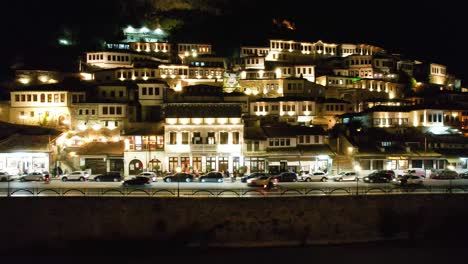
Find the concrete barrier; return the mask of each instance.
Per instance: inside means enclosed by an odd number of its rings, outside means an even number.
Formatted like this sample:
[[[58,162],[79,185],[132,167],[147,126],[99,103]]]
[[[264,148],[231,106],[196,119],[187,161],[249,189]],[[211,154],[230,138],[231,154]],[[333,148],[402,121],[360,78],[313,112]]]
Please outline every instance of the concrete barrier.
[[[133,241],[156,245],[246,247],[263,246],[284,246],[333,244],[406,238],[412,239],[441,238],[457,239],[464,238],[468,233],[466,225],[468,218],[468,210],[464,209],[468,201],[468,195],[454,194],[450,195],[407,195],[344,197],[339,196],[319,197],[263,198],[207,198],[193,199],[177,198],[49,197],[23,198],[0,198],[1,215],[0,222],[0,240],[1,250],[41,247],[45,245],[49,248],[58,248],[79,243],[99,243],[99,241],[121,241],[129,244]]]

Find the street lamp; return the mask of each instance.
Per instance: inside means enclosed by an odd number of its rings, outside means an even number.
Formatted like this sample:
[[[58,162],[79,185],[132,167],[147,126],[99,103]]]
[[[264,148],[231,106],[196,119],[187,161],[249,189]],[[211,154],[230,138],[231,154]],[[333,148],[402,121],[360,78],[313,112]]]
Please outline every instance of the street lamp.
[[[354,169],[356,173],[356,195],[359,195],[358,187],[359,179],[360,172],[362,169],[360,165],[356,165],[355,164]]]
[[[179,186],[180,182],[179,184],[180,179],[178,177],[174,177],[177,181],[177,197],[180,197],[180,188]],[[176,169],[176,173],[180,173],[182,169],[180,168],[182,167],[177,167]]]

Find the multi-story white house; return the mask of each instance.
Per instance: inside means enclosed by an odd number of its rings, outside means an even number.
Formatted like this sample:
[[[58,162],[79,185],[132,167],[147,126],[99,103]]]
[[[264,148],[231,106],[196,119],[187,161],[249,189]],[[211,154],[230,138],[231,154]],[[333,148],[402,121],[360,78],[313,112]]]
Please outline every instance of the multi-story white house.
[[[159,122],[155,123],[131,123],[132,128],[126,130],[122,133],[122,137],[124,140],[124,175],[135,175],[144,171],[166,171],[168,170],[165,163],[163,162],[166,158],[164,150],[165,143],[164,140],[164,122]]]
[[[94,52],[87,52],[85,56],[86,58],[86,63],[89,65],[104,69],[113,68],[133,68],[135,63],[139,61],[149,61],[163,63],[168,63],[168,60],[164,60],[150,55],[135,53],[131,52],[109,51],[98,51]]]
[[[303,124],[310,124],[316,115],[316,102],[311,99],[309,99],[302,97],[279,97],[275,98],[262,98],[254,100],[250,104],[250,116],[267,117],[277,119],[278,121],[296,124],[300,123]]]
[[[86,94],[82,87],[76,89],[71,87],[66,87],[60,84],[21,87],[11,92],[11,98],[9,116],[9,122],[17,124],[38,125],[51,127],[64,128],[69,128],[72,118],[70,108],[73,103],[85,101]]]
[[[165,107],[165,150],[166,156],[164,162],[164,167],[173,172],[178,170],[187,171],[208,171],[215,170],[219,171],[226,170],[232,171],[238,169],[242,164],[243,124],[241,118],[241,109],[239,105],[233,104],[214,104],[216,105],[187,103],[185,104],[170,104]]]
[[[373,73],[372,60],[372,56],[370,55],[350,55],[345,58],[345,64],[348,66],[349,70],[349,76],[352,76],[364,78],[372,78],[374,77]]]

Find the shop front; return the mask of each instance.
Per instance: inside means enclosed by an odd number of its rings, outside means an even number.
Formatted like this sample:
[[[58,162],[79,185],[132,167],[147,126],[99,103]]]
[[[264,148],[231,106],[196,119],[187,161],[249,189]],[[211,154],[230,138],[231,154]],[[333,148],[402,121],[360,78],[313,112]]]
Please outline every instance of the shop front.
[[[20,152],[15,153],[0,153],[0,171],[4,171],[11,175],[18,175],[25,174],[31,172],[38,172],[49,171],[49,153],[36,153]]]

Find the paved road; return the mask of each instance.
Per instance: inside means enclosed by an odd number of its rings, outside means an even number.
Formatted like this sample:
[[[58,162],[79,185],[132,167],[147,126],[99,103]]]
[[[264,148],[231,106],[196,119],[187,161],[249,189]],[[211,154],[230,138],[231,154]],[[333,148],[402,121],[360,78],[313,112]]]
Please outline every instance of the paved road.
[[[426,179],[422,187],[416,189],[400,188],[392,184],[355,182],[307,182],[279,183],[276,189],[267,190],[257,187],[249,187],[244,183],[238,181],[234,183],[228,181],[221,183],[203,183],[199,182],[185,183],[166,183],[161,180],[144,186],[136,186],[124,187],[121,182],[96,182],[92,181],[82,182],[64,182],[54,179],[51,183],[37,182],[23,182],[13,181],[8,183],[0,181],[0,197],[9,195],[14,196],[142,196],[161,197],[165,196],[202,197],[240,197],[277,196],[307,196],[330,195],[383,194],[414,193],[445,193],[449,192],[468,193],[468,179],[446,180],[436,180]],[[456,189],[449,189],[456,186]]]
[[[58,179],[54,179],[48,184],[41,182],[34,182],[36,181],[27,182],[11,181],[10,183],[4,182],[0,182],[0,188],[13,188],[124,188],[122,182],[103,182],[85,181],[87,182],[74,181],[62,182]],[[249,188],[246,183],[243,183],[238,180],[234,183],[229,180],[222,183],[207,183],[195,182],[189,183],[183,182],[179,183],[168,183],[164,182],[160,179],[157,181],[145,186],[145,188],[160,189],[171,189],[175,188],[186,189],[232,189]],[[278,185],[284,188],[351,188],[355,188],[356,186],[365,187],[378,187],[376,188],[392,187],[396,185],[381,183],[365,183],[361,181],[357,182],[341,182],[330,181],[326,182],[302,182],[278,183]],[[423,186],[468,186],[468,179],[446,180],[440,180],[426,179]]]

